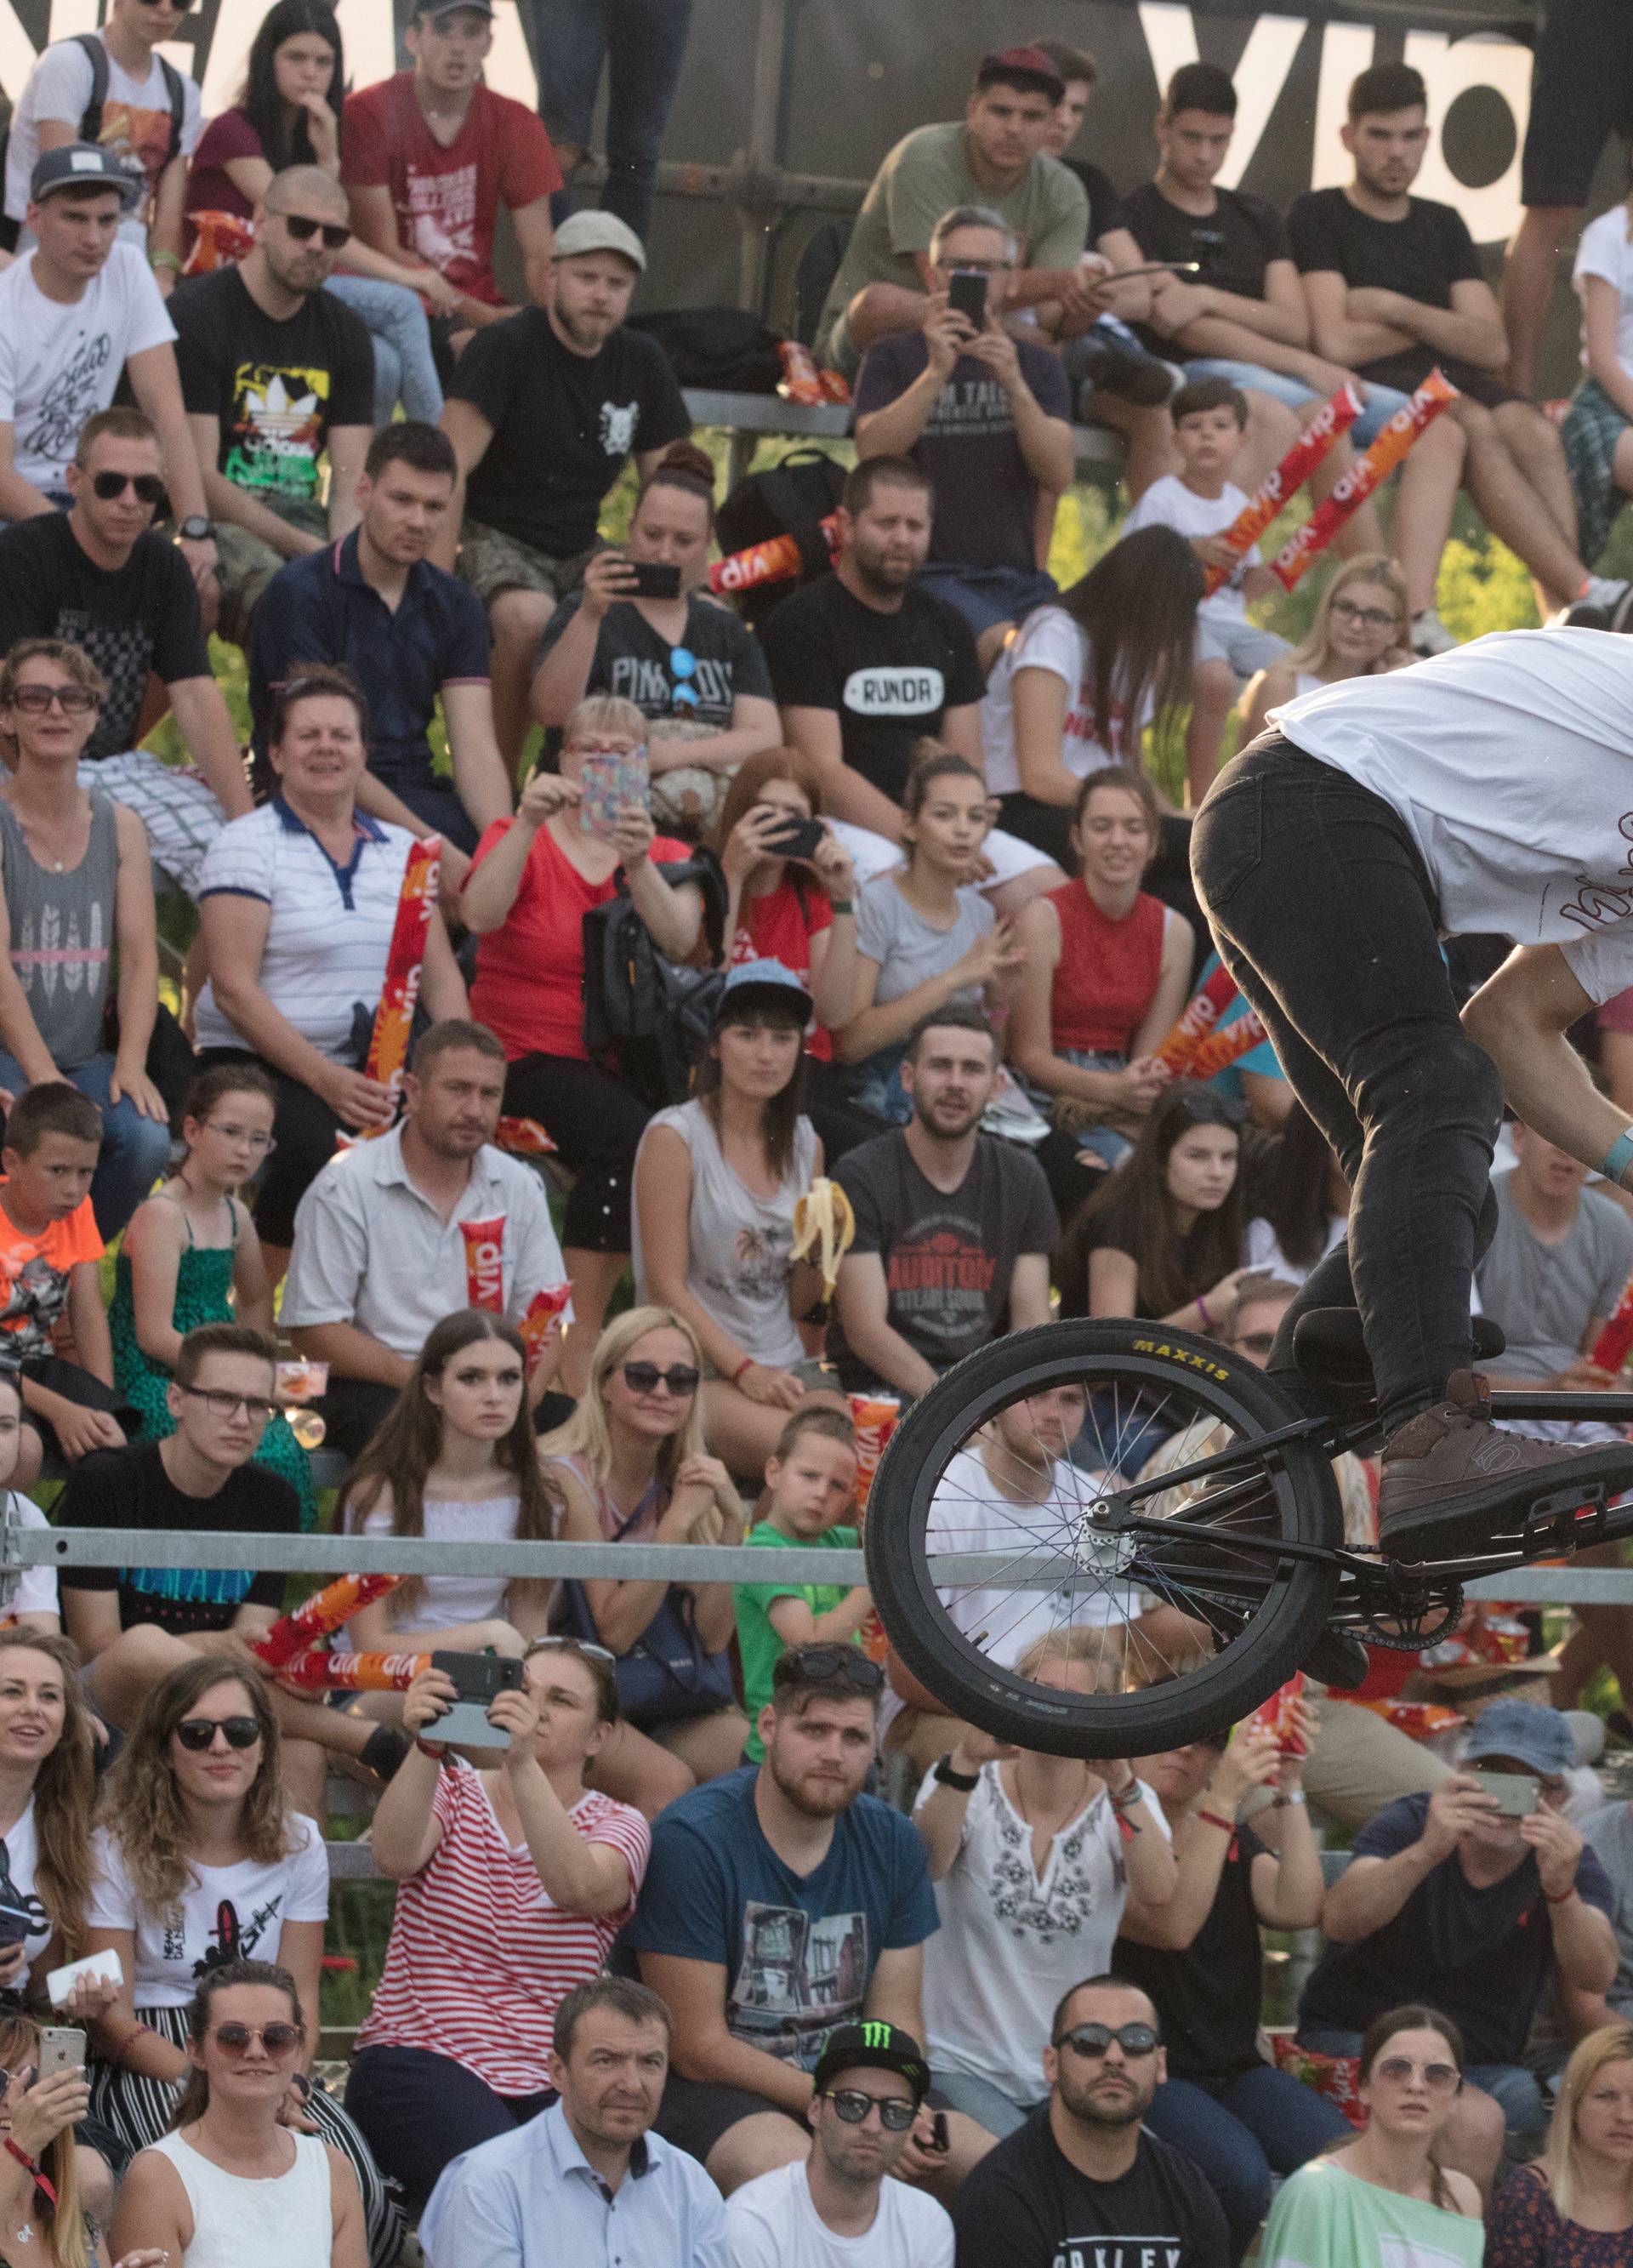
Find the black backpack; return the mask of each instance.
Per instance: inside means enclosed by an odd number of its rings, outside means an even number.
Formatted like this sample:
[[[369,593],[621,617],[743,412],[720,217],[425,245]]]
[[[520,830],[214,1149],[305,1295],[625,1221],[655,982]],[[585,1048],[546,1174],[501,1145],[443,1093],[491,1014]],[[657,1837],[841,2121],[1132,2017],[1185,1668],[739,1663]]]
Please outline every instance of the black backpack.
[[[748,475],[730,491],[717,511],[717,527],[720,551],[726,555],[782,534],[792,535],[799,545],[802,564],[797,578],[761,585],[734,595],[739,610],[753,628],[759,630],[785,596],[830,569],[830,549],[820,523],[837,508],[842,499],[847,469],[835,458],[809,446],[792,451],[774,468]]]
[[[631,318],[628,328],[644,332],[662,347],[681,387],[766,394],[775,394],[782,375],[778,335],[754,314],[734,309],[707,307],[652,313]]]
[[[614,1072],[655,1109],[686,1101],[689,1094],[694,1066],[706,1048],[713,1006],[725,978],[720,968],[681,967],[661,957],[630,898],[625,876],[620,872],[614,896],[586,912],[582,919],[585,961],[584,1035],[590,1058]],[[659,863],[657,871],[672,887],[694,885],[702,892],[705,937],[712,964],[722,959],[727,890],[725,877],[711,853],[700,850],[686,861]]]
[[[91,101],[80,119],[77,139],[88,143],[99,143],[110,80],[110,67],[105,45],[98,33],[73,34],[73,43],[82,48],[91,64],[92,78]],[[159,62],[170,108],[170,135],[165,161],[167,166],[180,150],[185,117],[186,80],[167,59],[161,56]],[[0,214],[0,249],[15,252],[20,232],[21,222]],[[0,138],[0,173],[4,171],[11,129],[9,124]]]

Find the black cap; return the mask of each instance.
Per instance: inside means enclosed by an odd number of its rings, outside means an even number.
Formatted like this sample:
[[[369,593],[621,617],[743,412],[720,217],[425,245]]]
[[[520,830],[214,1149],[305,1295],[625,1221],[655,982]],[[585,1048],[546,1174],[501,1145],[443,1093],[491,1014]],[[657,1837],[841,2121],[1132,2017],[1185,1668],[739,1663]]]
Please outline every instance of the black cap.
[[[879,2020],[844,2024],[831,2030],[813,2074],[813,2088],[820,2095],[840,2073],[860,2068],[880,2068],[904,2077],[912,2088],[916,2104],[922,2104],[930,2089],[931,2073],[917,2041],[904,2029]]]

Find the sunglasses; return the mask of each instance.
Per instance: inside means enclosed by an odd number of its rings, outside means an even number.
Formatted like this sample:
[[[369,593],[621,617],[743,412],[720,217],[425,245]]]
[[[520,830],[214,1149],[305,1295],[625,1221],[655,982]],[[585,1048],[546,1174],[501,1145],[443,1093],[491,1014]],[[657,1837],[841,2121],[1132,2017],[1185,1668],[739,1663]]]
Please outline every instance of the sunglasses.
[[[1095,2023],[1084,2024],[1060,2036],[1053,2043],[1057,2049],[1063,2046],[1083,2060],[1102,2059],[1114,2039],[1127,2058],[1142,2058],[1152,2053],[1161,2045],[1159,2035],[1151,2025],[1135,2021],[1114,2029]]]
[[[297,242],[306,243],[320,234],[324,248],[337,252],[349,241],[352,232],[347,225],[323,223],[306,217],[279,213],[276,215],[288,232]]]
[[[238,1715],[221,1719],[195,1718],[180,1720],[174,1728],[176,1737],[186,1750],[199,1754],[211,1749],[217,1731],[223,1733],[231,1749],[248,1750],[261,1739],[261,1725],[254,1715]]]
[[[217,1389],[201,1389],[175,1381],[178,1391],[186,1396],[202,1401],[217,1418],[230,1423],[241,1409],[251,1424],[268,1424],[277,1413],[276,1405],[262,1398]]]
[[[802,1683],[835,1678],[850,1683],[858,1693],[872,1694],[882,1689],[885,1668],[851,1645],[815,1645],[787,1649],[778,1659],[773,1672],[773,1684]]]
[[[111,470],[103,470],[92,475],[91,484],[93,492],[99,499],[111,501],[124,495],[127,490],[132,490],[141,503],[156,507],[165,499],[166,490],[163,479],[157,474],[128,475]]]
[[[677,1364],[665,1371],[651,1362],[635,1361],[625,1363],[622,1367],[622,1377],[632,1392],[642,1395],[652,1394],[661,1383],[671,1395],[676,1398],[686,1398],[695,1394],[700,1383],[701,1373],[695,1366]]]
[[[526,1648],[523,1657],[524,1663],[541,1652],[566,1647],[575,1653],[610,1662],[615,1661],[617,1658],[610,1650],[598,1644],[561,1635],[548,1635],[534,1639]]]
[[[22,713],[43,716],[55,704],[66,715],[84,715],[99,707],[99,696],[88,688],[76,684],[50,686],[34,683],[15,687],[9,697],[9,705]]]
[[[259,2039],[268,2056],[276,2057],[289,2053],[298,2047],[305,2039],[305,2025],[291,2021],[275,2021],[264,2026],[254,2027],[231,2021],[216,2025],[211,2035],[219,2048],[235,2058],[246,2054],[253,2042]]]
[[[858,2125],[864,2124],[871,2110],[877,2110],[882,2125],[889,2132],[904,2132],[915,2123],[918,2108],[913,2101],[896,2098],[879,2099],[860,2089],[825,2090],[822,2097],[831,2102],[839,2118],[847,2124]]]
[[[1372,2075],[1394,2084],[1405,2085],[1419,2075],[1428,2090],[1435,2095],[1454,2092],[1461,2085],[1461,2074],[1449,2063],[1437,2062],[1420,2066],[1402,2054],[1381,2058],[1373,2066]]]

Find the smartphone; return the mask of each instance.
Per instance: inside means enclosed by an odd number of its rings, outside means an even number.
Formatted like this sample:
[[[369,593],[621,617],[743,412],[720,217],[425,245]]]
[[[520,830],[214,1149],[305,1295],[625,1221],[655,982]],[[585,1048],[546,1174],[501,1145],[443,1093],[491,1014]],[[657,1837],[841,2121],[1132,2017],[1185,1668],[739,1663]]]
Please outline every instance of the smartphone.
[[[631,803],[650,809],[650,774],[644,748],[625,755],[588,754],[581,761],[579,820],[582,831],[610,838],[614,832],[620,814]]]
[[[948,291],[950,307],[967,319],[978,332],[985,328],[988,296],[988,277],[982,271],[970,269],[954,269],[949,275]]]
[[[1522,1818],[1534,1814],[1538,1808],[1540,1794],[1539,1781],[1529,1774],[1476,1771],[1472,1774],[1483,1793],[1497,1799],[1499,1815]]]
[[[102,1953],[86,1956],[50,1971],[46,1979],[47,1994],[53,2007],[60,2008],[66,2004],[77,1980],[82,1977],[103,1979],[117,1986],[122,1982],[122,1965],[118,1952],[111,1948]]]
[[[523,1682],[523,1664],[513,1658],[440,1650],[432,1652],[431,1664],[449,1675],[459,1697],[447,1711],[425,1729],[425,1736],[435,1742],[492,1749],[510,1747],[510,1734],[489,1721],[488,1707],[502,1690],[519,1689]]]
[[[783,857],[807,861],[813,858],[822,839],[825,831],[821,821],[812,819],[790,821],[785,828],[769,839],[768,847]]]
[[[14,1910],[0,1910],[0,1950],[26,1940],[31,1928],[27,1915]]]
[[[65,2070],[84,2070],[86,2058],[86,2033],[82,2028],[40,2027],[40,2049],[38,2077],[41,2081]]]
[[[932,2112],[932,2136],[929,2147],[935,2154],[947,2154],[950,2150],[950,2138],[946,2113],[938,2110]]]
[[[635,597],[661,600],[678,598],[680,592],[680,571],[678,565],[671,563],[626,562],[627,572],[636,579],[624,595]]]

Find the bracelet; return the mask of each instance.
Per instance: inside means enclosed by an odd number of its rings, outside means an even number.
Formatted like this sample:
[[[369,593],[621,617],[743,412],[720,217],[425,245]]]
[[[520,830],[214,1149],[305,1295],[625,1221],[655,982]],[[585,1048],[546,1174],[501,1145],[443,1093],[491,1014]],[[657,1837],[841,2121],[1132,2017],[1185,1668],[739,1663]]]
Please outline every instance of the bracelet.
[[[119,2042],[111,2058],[115,2067],[125,2068],[129,2050],[140,2036],[156,2036],[149,2027],[138,2021],[135,2022]]]
[[[951,1787],[962,1793],[972,1793],[980,1785],[980,1772],[971,1775],[959,1772],[953,1767],[951,1752],[939,1760],[932,1769],[931,1777],[938,1784]]]
[[[729,1374],[729,1382],[736,1386],[749,1367],[753,1366],[756,1359],[750,1354],[745,1356],[741,1361]]]
[[[172,269],[179,277],[183,272],[183,261],[176,252],[166,249],[163,249],[149,254],[150,269],[155,270],[163,268]]]
[[[1577,1889],[1574,1883],[1567,1891],[1558,1896],[1547,1892],[1545,1889],[1543,1894],[1546,1901],[1551,1904],[1563,1904],[1577,1896]]]
[[[416,1734],[414,1740],[414,1745],[420,1753],[430,1758],[440,1766],[445,1757],[445,1744],[429,1742]]]
[[[1195,1816],[1223,1832],[1233,1837],[1237,1831],[1234,1821],[1205,1808],[1199,1808]]]
[[[1121,1811],[1134,1808],[1143,1800],[1143,1794],[1137,1779],[1130,1782],[1127,1787],[1119,1792],[1107,1790],[1108,1799],[1114,1809]]]
[[[1633,1126],[1629,1126],[1619,1136],[1607,1152],[1600,1169],[1605,1179],[1618,1186],[1623,1174],[1633,1159]]]
[[[1307,1799],[1306,1793],[1302,1789],[1278,1793],[1273,1799],[1271,1808],[1277,1808],[1306,1806]]]
[[[830,913],[835,916],[854,914],[854,902],[850,900],[830,900]]]
[[[1204,1329],[1212,1329],[1213,1321],[1203,1295],[1198,1294],[1195,1302]]]

